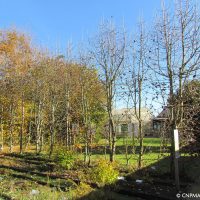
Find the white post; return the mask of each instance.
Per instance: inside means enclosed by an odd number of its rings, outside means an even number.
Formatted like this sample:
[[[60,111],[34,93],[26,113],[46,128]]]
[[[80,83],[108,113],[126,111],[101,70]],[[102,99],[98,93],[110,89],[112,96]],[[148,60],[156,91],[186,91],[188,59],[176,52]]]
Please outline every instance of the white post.
[[[179,136],[178,131],[176,128],[174,131],[174,148],[175,146],[174,151],[175,151],[174,153],[174,157],[175,173],[175,177],[176,187],[178,191],[180,190],[179,175],[179,173],[178,160],[180,156],[179,151]]]

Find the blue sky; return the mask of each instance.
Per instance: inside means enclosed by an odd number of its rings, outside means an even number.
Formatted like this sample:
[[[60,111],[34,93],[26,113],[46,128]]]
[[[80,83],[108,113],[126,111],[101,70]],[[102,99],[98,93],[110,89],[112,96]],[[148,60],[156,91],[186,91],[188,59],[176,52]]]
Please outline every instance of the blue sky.
[[[87,40],[87,38],[93,35],[97,31],[98,25],[101,19],[104,18],[108,19],[112,17],[117,24],[122,24],[124,22],[128,30],[133,31],[140,16],[142,16],[148,22],[152,21],[157,10],[159,10],[161,4],[161,0],[89,0],[0,0],[0,5],[1,9],[0,16],[0,28],[5,28],[16,27],[18,30],[26,32],[33,38],[33,41],[39,45],[45,46],[50,49],[61,48],[63,51],[66,47],[69,40],[76,45],[78,42]],[[168,4],[174,0],[167,0]]]
[[[60,49],[61,53],[65,55],[67,44],[71,40],[74,49],[76,49],[77,44],[82,41],[86,41],[97,32],[98,26],[102,19],[108,19],[112,18],[116,24],[120,25],[125,24],[126,29],[133,32],[141,16],[150,27],[156,14],[160,9],[162,0],[0,0],[0,28],[3,29],[15,27],[20,31],[27,32],[32,37],[33,43],[39,46],[46,47],[55,54],[55,50]],[[173,7],[174,0],[165,0],[167,7]],[[193,2],[197,2],[200,0],[193,0]]]

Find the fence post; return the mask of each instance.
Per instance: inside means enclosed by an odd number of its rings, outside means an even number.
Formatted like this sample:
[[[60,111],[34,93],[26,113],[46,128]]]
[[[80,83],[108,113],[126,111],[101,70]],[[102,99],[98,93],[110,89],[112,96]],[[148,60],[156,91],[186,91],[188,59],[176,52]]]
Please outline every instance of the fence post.
[[[174,152],[175,150],[174,155],[174,160],[175,176],[175,182],[177,191],[181,190],[180,189],[179,173],[179,168],[178,163],[179,165],[178,160],[180,156],[179,151],[179,137],[178,130],[176,129],[174,129]]]

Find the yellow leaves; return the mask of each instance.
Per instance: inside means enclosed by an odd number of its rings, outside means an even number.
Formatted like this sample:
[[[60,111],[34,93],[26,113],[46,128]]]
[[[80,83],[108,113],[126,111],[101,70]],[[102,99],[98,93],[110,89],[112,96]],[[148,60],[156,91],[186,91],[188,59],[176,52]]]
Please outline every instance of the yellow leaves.
[[[2,69],[5,73],[22,75],[27,72],[27,70],[32,60],[31,55],[31,51],[30,42],[28,38],[28,37],[23,34],[19,33],[15,30],[10,30],[6,31],[1,31],[0,38],[0,64],[3,65],[3,69]]]
[[[90,145],[89,143],[89,147],[93,149],[99,146],[95,143],[91,143]]]
[[[4,32],[1,36],[0,49],[0,53],[11,54],[13,53],[17,43],[17,36],[16,32],[11,31],[13,32],[11,32],[7,31],[9,32]]]
[[[76,143],[75,145],[74,143],[74,148],[77,150],[81,150],[82,148],[82,144],[78,143]]]

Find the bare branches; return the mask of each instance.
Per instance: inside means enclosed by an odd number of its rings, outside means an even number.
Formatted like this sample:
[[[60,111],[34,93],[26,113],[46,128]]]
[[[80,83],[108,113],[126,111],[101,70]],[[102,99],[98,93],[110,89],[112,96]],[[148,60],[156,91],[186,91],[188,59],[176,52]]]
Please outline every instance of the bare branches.
[[[113,161],[115,152],[115,148],[116,136],[113,117],[113,110],[114,100],[116,93],[116,84],[118,80],[121,70],[122,72],[123,65],[125,58],[125,51],[126,45],[125,34],[122,30],[117,30],[112,22],[103,22],[98,29],[100,29],[92,48],[91,53],[94,59],[96,65],[99,66],[99,71],[103,80],[106,92],[107,100],[107,104],[106,104],[109,122],[109,126],[110,134],[112,141],[110,147],[111,151],[110,152],[110,161]]]

